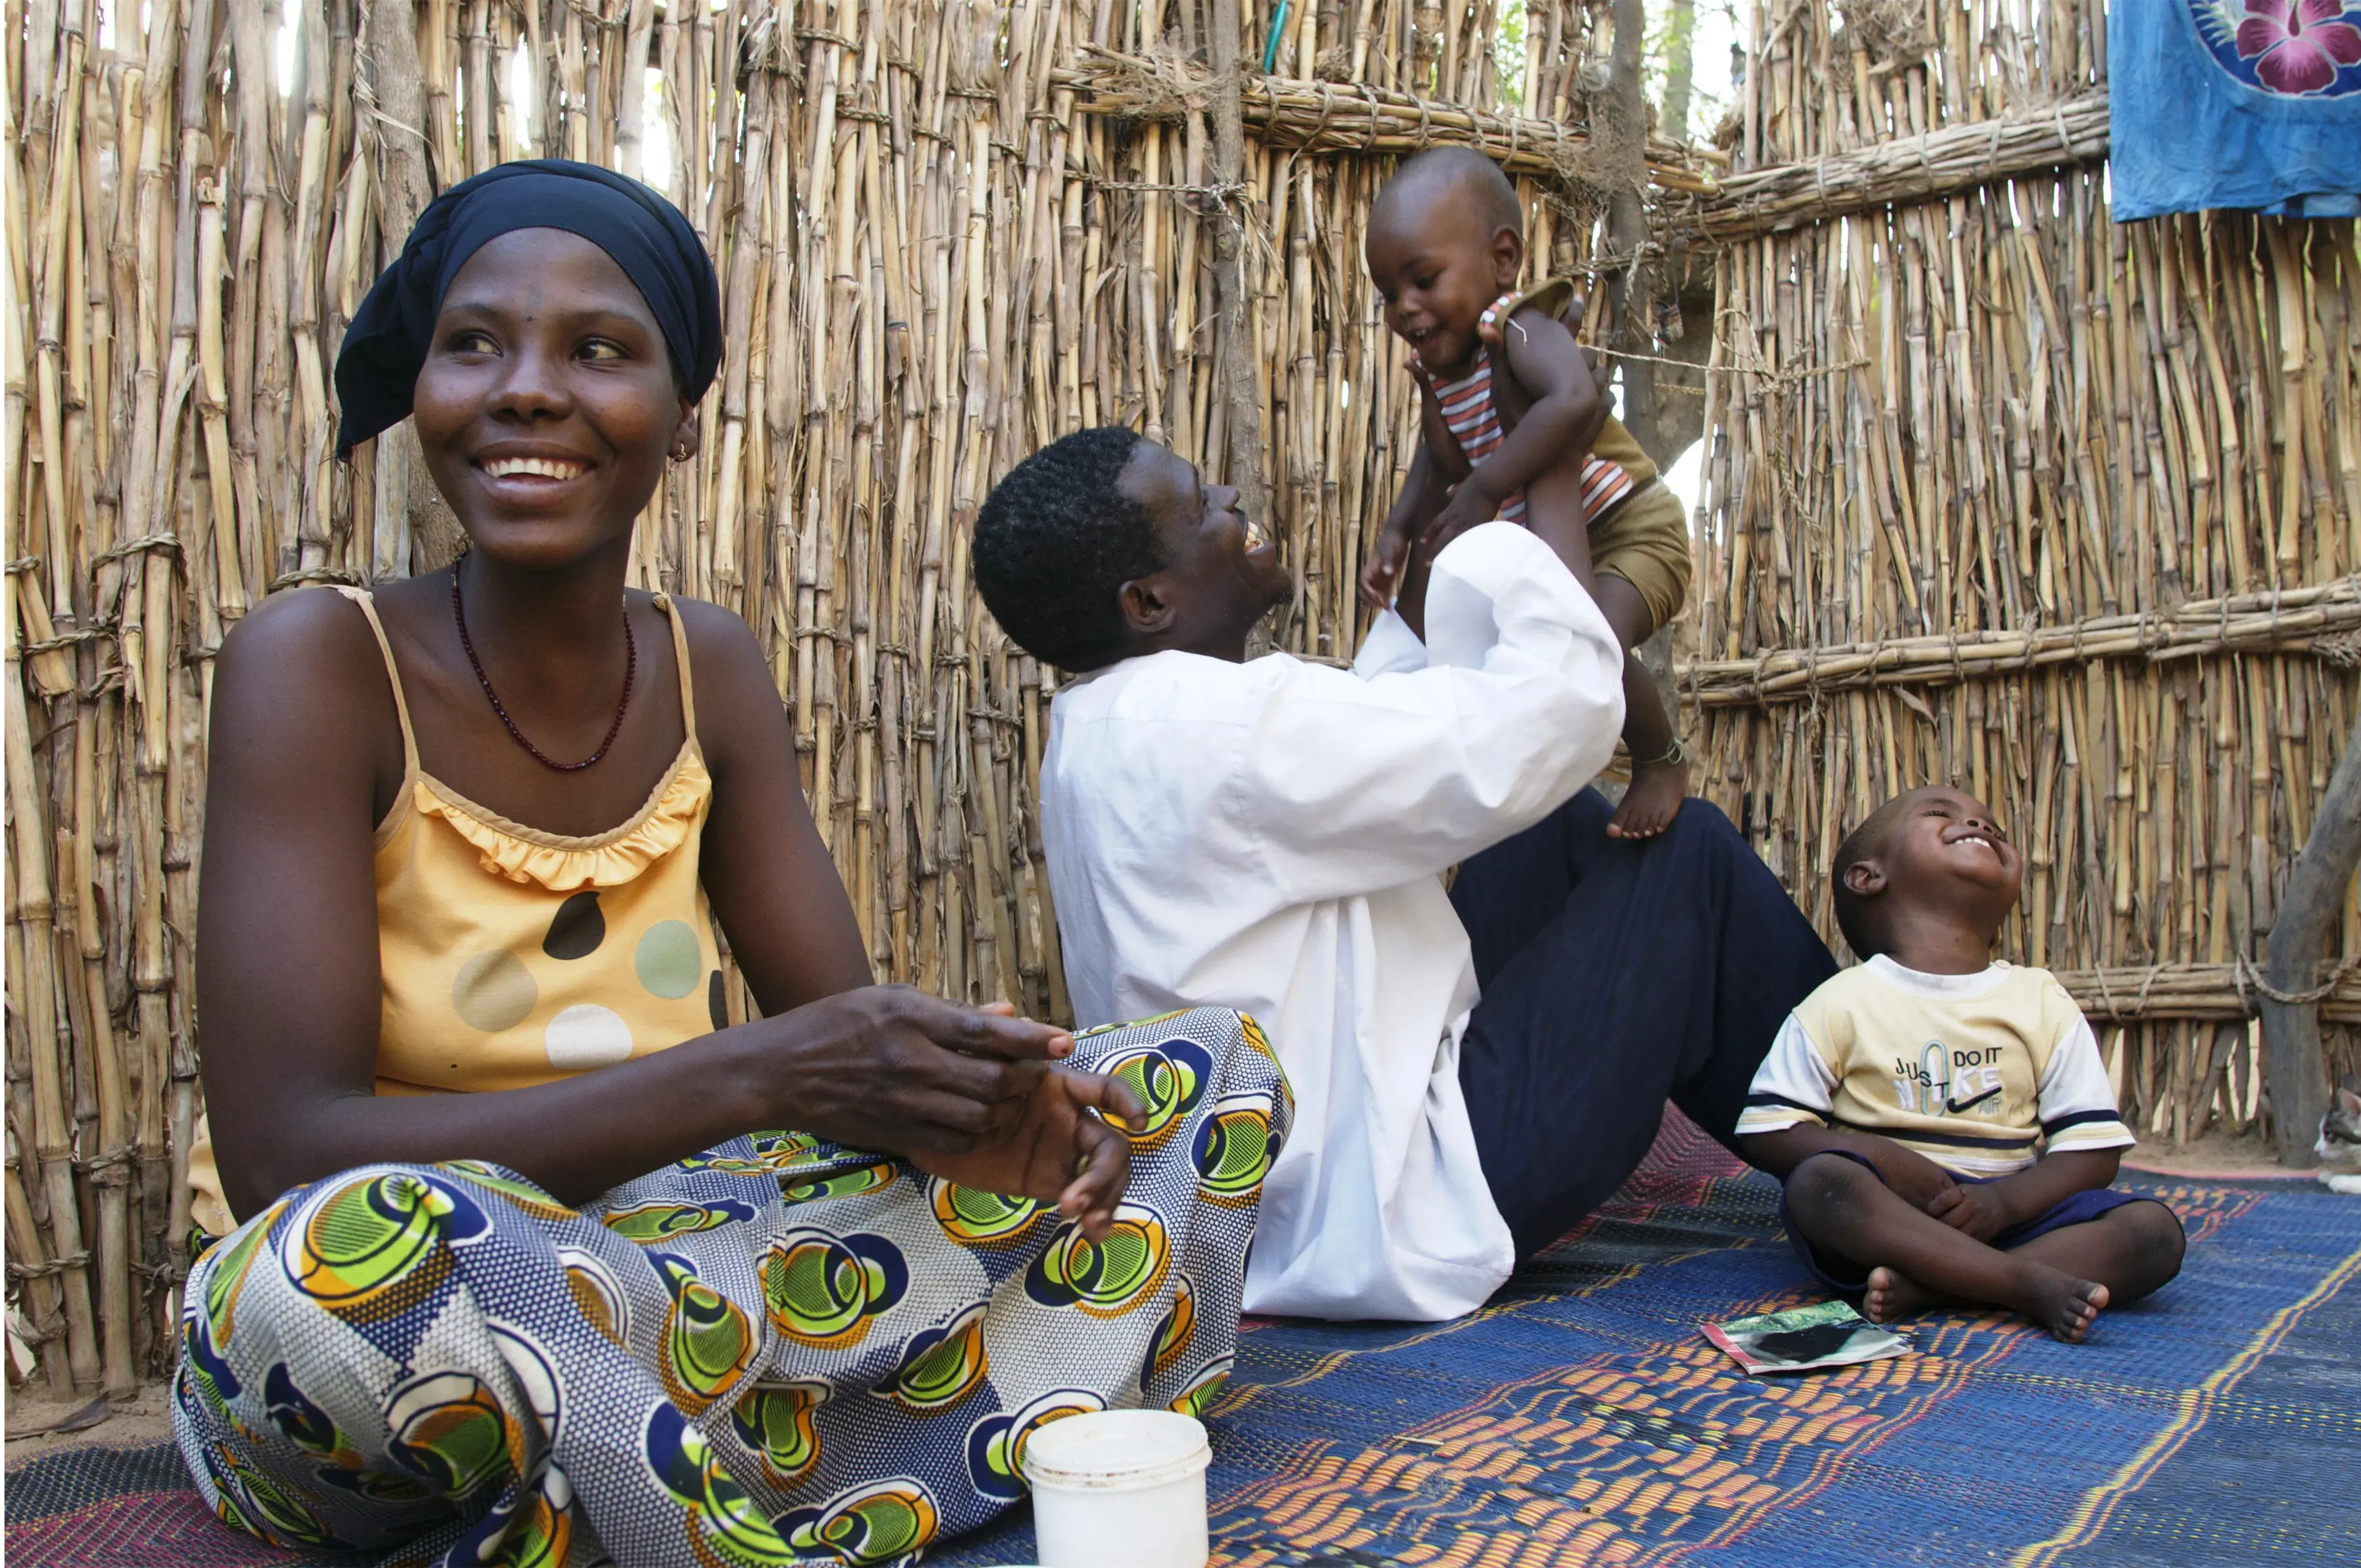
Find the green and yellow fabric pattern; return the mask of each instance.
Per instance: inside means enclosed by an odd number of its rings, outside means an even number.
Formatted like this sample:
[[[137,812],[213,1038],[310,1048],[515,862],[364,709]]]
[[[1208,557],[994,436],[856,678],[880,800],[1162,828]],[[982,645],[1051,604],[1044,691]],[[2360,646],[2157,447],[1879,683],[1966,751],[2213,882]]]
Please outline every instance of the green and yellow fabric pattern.
[[[599,1560],[736,1568],[801,1563],[891,1563],[998,1515],[1022,1496],[1021,1451],[1042,1423],[1087,1409],[1139,1406],[1201,1409],[1230,1373],[1243,1266],[1263,1179],[1286,1133],[1290,1109],[1284,1077],[1250,1019],[1202,1009],[1083,1036],[1074,1063],[1123,1073],[1153,1106],[1113,1235],[1094,1246],[1049,1206],[956,1188],[902,1163],[783,1133],[742,1137],[569,1210],[513,1174],[480,1162],[361,1168],[293,1191],[207,1252],[188,1283],[175,1401],[176,1439],[204,1498],[225,1522],[285,1547],[389,1551],[389,1563],[550,1568]]]

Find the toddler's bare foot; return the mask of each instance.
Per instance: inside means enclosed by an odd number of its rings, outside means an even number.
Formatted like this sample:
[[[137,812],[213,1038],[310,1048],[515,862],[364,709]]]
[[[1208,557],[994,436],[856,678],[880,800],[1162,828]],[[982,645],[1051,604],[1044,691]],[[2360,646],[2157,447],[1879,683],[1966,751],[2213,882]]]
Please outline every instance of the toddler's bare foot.
[[[2096,1317],[2108,1305],[2109,1292],[2104,1285],[2074,1277],[2058,1270],[2042,1266],[2020,1310],[2059,1341],[2081,1343]]]
[[[1633,769],[1631,782],[1607,828],[1609,838],[1642,839],[1656,836],[1668,828],[1687,793],[1689,770],[1686,762],[1636,764]]]
[[[1894,1268],[1881,1266],[1870,1271],[1863,1303],[1863,1315],[1872,1322],[1884,1324],[1921,1312],[1938,1303],[1937,1297]]]

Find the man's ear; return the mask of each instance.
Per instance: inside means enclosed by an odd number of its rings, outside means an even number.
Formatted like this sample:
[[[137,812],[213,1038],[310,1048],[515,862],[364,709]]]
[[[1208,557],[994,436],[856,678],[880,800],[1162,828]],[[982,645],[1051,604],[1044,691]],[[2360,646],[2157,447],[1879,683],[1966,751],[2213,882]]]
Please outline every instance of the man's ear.
[[[1862,898],[1873,897],[1886,890],[1887,877],[1878,861],[1872,860],[1861,860],[1847,867],[1843,874],[1843,883],[1848,891],[1855,896]]]
[[[1178,607],[1163,591],[1156,577],[1127,580],[1118,588],[1118,600],[1126,627],[1134,638],[1154,637],[1170,630],[1177,619]]]

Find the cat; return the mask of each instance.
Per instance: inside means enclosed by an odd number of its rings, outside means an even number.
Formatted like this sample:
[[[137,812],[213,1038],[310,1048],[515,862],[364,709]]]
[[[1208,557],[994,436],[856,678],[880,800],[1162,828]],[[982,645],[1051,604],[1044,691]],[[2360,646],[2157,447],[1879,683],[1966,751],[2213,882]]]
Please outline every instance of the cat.
[[[2361,1092],[2357,1092],[2348,1084],[2338,1088],[2323,1118],[2315,1151],[2321,1162],[2317,1171],[2318,1179],[2334,1192],[2361,1195]]]

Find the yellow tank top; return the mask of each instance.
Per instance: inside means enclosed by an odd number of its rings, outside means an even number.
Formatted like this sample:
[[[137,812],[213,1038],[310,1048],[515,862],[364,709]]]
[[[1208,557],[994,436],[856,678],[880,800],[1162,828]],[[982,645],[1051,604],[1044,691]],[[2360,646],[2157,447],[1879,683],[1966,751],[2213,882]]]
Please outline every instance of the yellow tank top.
[[[680,620],[664,595],[653,600],[673,628],[686,736],[678,755],[640,810],[615,829],[586,838],[553,835],[511,821],[467,799],[422,770],[400,673],[368,593],[339,587],[367,616],[385,659],[401,727],[406,773],[395,804],[374,832],[374,864],[383,1000],[375,1089],[379,1095],[489,1091],[533,1086],[668,1047],[727,1023],[718,948],[699,874],[701,831],[710,806],[711,782],[697,744],[689,656]],[[200,1120],[190,1157],[195,1223],[216,1236],[235,1226],[224,1200],[205,1124]]]

